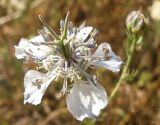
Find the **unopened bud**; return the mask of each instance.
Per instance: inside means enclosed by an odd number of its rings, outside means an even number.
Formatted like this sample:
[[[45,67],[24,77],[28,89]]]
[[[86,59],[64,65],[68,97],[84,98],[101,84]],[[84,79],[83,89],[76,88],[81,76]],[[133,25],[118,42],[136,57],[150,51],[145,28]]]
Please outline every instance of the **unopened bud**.
[[[143,30],[143,27],[147,24],[148,24],[149,21],[147,17],[140,11],[132,11],[132,13],[131,11],[127,17],[126,22],[127,29],[133,33],[139,32],[142,28]]]

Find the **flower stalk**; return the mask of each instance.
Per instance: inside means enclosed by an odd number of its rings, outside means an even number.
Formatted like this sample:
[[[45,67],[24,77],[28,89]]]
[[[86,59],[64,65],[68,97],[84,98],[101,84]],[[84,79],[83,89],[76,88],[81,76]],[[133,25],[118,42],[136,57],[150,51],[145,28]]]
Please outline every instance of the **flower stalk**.
[[[113,90],[110,96],[109,97],[109,101],[113,99],[113,98],[116,94],[121,84],[129,78],[134,78],[135,74],[136,76],[136,72],[134,73],[129,73],[130,67],[135,50],[139,45],[142,45],[143,41],[143,34],[144,28],[148,22],[148,18],[144,16],[144,15],[140,10],[138,11],[133,11],[130,13],[129,14],[126,19],[126,23],[127,31],[126,33],[127,37],[127,49],[126,47],[127,59],[126,64],[123,69],[122,73],[119,80],[118,80],[117,84]]]
[[[135,47],[136,49],[136,44],[137,40],[135,38],[133,41],[133,44],[130,50],[130,52],[127,58],[126,64],[123,69],[122,73],[119,80],[118,81],[116,86],[109,97],[109,101],[113,99],[113,98],[116,94],[120,86],[125,79],[128,73],[129,67],[131,63],[132,59],[134,55]]]

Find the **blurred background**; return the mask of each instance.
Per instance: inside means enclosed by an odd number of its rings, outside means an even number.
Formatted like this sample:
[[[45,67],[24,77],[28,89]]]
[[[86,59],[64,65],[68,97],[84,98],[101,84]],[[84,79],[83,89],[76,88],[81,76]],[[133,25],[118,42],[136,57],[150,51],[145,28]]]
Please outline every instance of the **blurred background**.
[[[0,125],[80,125],[138,125],[160,125],[160,0],[57,0],[0,0]],[[58,98],[57,94],[59,91],[57,83],[51,85],[47,90],[40,105],[36,106],[29,104],[23,105],[23,94],[24,90],[23,85],[23,79],[26,71],[33,67],[24,64],[22,60],[17,60],[14,55],[14,45],[18,45],[20,38],[29,38],[38,34],[37,32],[42,26],[38,18],[39,14],[43,15],[47,22],[53,27],[55,31],[59,32],[59,23],[60,19],[65,17],[66,12],[70,10],[70,20],[77,26],[85,20],[88,26],[90,25],[97,28],[99,31],[97,43],[108,42],[111,44],[112,48],[117,55],[120,55],[125,63],[126,57],[124,49],[126,39],[125,30],[125,20],[128,13],[133,10],[141,9],[147,14],[150,19],[150,23],[145,32],[145,37],[143,46],[137,48],[138,52],[135,53],[131,68],[132,69],[137,69],[138,73],[134,80],[129,81],[125,84],[121,85],[117,95],[103,111],[102,115],[95,121],[85,120],[81,123],[73,118],[66,108],[65,98]],[[99,69],[101,77],[100,82],[105,88],[109,96],[113,89],[121,73],[114,74],[110,71]]]

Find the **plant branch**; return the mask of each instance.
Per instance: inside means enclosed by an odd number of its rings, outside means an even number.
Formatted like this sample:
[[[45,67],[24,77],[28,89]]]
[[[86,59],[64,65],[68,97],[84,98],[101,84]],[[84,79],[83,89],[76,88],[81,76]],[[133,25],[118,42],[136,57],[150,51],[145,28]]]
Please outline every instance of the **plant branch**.
[[[125,79],[127,75],[128,70],[132,60],[134,53],[136,45],[137,39],[136,38],[132,41],[130,42],[133,42],[131,47],[129,55],[128,55],[126,64],[123,69],[122,73],[119,80],[118,81],[116,86],[113,90],[110,96],[109,97],[109,102],[112,98],[113,100],[113,98],[116,94],[121,84]]]

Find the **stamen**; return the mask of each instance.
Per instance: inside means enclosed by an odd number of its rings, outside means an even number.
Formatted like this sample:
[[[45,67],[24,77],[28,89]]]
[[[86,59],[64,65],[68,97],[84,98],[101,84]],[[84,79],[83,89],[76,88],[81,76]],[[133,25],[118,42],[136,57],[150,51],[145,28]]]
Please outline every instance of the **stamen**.
[[[75,65],[73,66],[76,66],[84,75],[88,80],[96,86],[97,86],[96,83],[98,82],[96,80],[92,78],[92,76],[87,73],[78,66],[73,62],[71,63]]]

